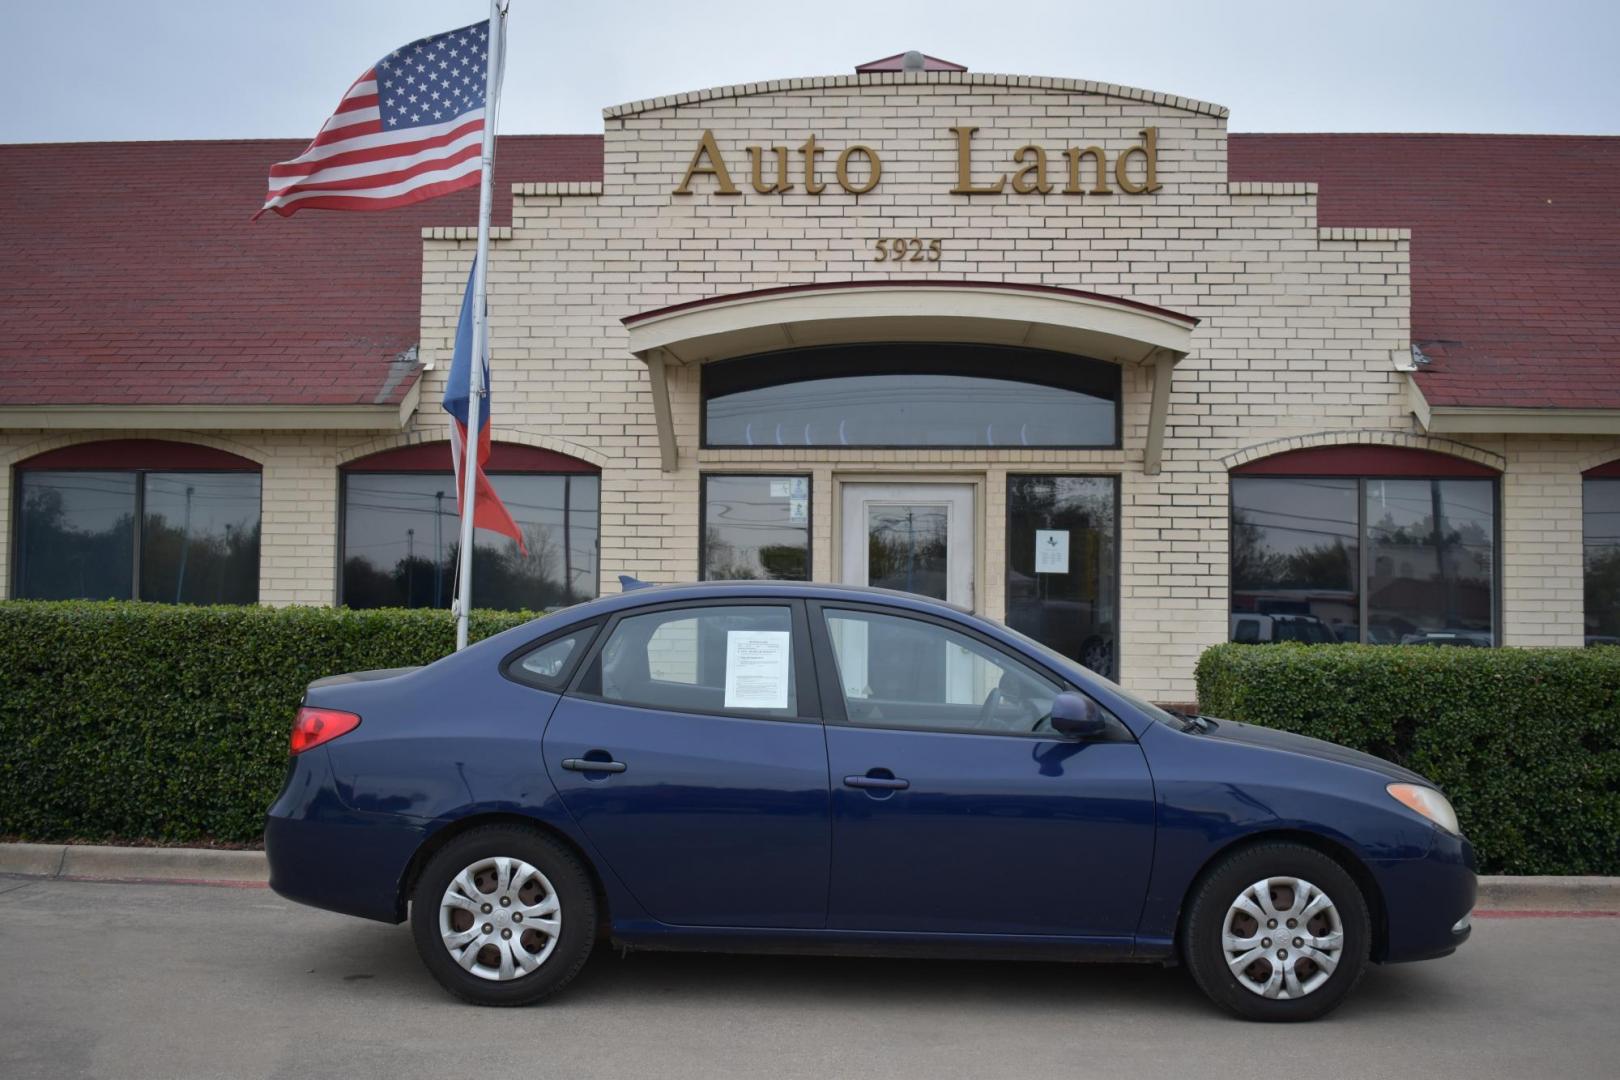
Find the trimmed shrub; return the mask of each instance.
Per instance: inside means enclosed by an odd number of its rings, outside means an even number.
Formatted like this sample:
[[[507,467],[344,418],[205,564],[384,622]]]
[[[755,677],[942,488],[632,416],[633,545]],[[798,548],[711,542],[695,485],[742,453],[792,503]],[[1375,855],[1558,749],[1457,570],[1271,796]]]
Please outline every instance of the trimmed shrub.
[[[1441,787],[1455,805],[1464,832],[1475,845],[1483,872],[1522,874],[1620,874],[1620,648],[1540,649],[1281,644],[1264,646],[1229,644],[1207,649],[1196,666],[1200,708],[1211,715],[1288,730],[1364,750],[1419,772]]]
[[[265,814],[285,775],[290,725],[306,684],[316,678],[349,671],[426,664],[453,651],[454,625],[448,611],[178,606],[125,602],[0,602],[0,834],[33,840],[259,841]],[[481,639],[535,616],[521,613],[475,612],[470,636]]]

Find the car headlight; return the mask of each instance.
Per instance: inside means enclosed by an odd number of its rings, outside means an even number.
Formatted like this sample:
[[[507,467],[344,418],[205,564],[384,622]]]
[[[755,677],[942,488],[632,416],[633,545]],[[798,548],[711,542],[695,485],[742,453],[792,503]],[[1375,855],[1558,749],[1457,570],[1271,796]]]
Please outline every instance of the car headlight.
[[[1453,835],[1460,835],[1459,823],[1454,809],[1446,798],[1438,791],[1429,787],[1405,783],[1390,783],[1386,789],[1393,798]]]

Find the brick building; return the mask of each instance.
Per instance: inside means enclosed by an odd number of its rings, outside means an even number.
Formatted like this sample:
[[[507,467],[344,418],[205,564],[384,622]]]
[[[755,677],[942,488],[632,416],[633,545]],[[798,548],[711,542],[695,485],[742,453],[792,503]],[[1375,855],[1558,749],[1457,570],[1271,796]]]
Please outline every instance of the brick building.
[[[1014,625],[1161,700],[1187,700],[1199,650],[1227,638],[1573,646],[1620,632],[1620,138],[1230,134],[1220,106],[1093,82],[975,74],[933,61],[923,73],[880,70],[706,90],[607,109],[603,135],[502,137],[490,274],[496,483],[529,537],[528,550],[480,533],[478,604],[535,608],[615,590],[620,573],[655,581],[755,575],[879,583],[943,596]],[[473,248],[474,192],[377,215],[312,213],[250,224],[267,168],[302,145],[261,141],[0,147],[0,367],[0,587],[7,596],[116,596],[187,602],[448,604],[456,525],[441,397],[454,323]]]

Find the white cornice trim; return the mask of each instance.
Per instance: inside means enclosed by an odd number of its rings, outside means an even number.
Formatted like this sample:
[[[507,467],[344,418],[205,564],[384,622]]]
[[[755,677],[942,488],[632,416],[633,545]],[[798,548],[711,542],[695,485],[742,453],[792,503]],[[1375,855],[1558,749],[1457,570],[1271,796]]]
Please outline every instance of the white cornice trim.
[[[657,109],[670,108],[713,100],[784,92],[829,90],[878,85],[936,85],[991,86],[1019,89],[1039,89],[1133,100],[1223,119],[1230,114],[1226,107],[1183,97],[1131,87],[1095,81],[1053,77],[948,71],[944,72],[887,72],[783,79],[718,87],[641,100],[603,109],[604,119],[610,120]]]
[[[1427,432],[1440,435],[1469,434],[1620,435],[1620,409],[1598,409],[1484,406],[1436,406],[1427,402],[1415,377],[1408,376],[1408,403],[1420,426]]]

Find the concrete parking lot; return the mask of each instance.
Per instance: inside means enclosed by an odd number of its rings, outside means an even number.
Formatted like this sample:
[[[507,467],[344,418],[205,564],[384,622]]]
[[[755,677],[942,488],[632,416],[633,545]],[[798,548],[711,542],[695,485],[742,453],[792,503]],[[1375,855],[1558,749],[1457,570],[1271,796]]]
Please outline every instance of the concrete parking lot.
[[[1614,1009],[1620,999],[1620,918],[1482,918],[1468,947],[1444,961],[1371,971],[1350,1003],[1325,1021],[1303,1027],[1245,1025],[1213,1012],[1181,971],[1144,967],[971,962],[598,954],[567,993],[550,1005],[514,1011],[464,1007],[442,994],[420,967],[406,930],[298,908],[262,889],[113,884],[0,877],[0,1077],[206,1078],[625,1077],[903,1078],[1100,1077],[1469,1077],[1614,1077],[1620,1044]]]

